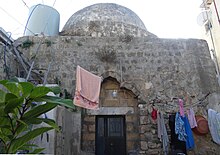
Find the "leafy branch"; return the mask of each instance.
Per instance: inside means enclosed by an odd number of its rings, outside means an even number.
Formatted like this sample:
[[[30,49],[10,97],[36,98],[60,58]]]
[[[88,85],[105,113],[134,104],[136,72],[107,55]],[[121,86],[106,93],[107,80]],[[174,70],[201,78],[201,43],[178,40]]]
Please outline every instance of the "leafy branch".
[[[53,89],[43,86],[35,86],[29,82],[21,82],[5,80],[1,80],[0,83],[3,87],[1,87],[0,92],[0,140],[4,146],[2,153],[15,153],[23,149],[28,149],[28,151],[32,151],[35,153],[40,153],[44,148],[37,148],[33,151],[33,146],[30,146],[29,142],[34,139],[38,136],[50,130],[54,129],[59,131],[59,127],[57,125],[54,120],[47,118],[42,118],[41,115],[46,113],[54,108],[59,105],[64,106],[68,108],[75,109],[72,103],[72,100],[68,99],[64,99],[59,97],[46,95],[50,92],[54,92],[55,94],[59,93],[58,89]],[[29,126],[40,124],[45,122],[48,126],[47,127],[37,126],[33,129],[29,130]]]

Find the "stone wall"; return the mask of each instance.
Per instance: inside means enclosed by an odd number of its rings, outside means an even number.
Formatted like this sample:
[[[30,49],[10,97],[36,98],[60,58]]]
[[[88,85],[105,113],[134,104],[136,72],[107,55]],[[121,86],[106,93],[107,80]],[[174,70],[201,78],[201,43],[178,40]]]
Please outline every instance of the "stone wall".
[[[193,39],[183,40],[168,39],[148,38],[133,38],[129,39],[121,37],[117,38],[103,38],[81,37],[55,37],[51,38],[31,37],[29,39],[34,41],[34,45],[27,49],[20,49],[26,55],[29,60],[35,56],[35,50],[40,40],[42,44],[36,57],[34,70],[39,70],[43,76],[47,69],[50,62],[52,62],[48,78],[48,82],[53,83],[57,79],[61,82],[61,86],[70,92],[74,92],[75,86],[75,74],[76,66],[79,65],[95,74],[102,76],[106,76],[110,75],[114,77],[123,85],[133,91],[138,91],[139,98],[140,98],[146,101],[153,99],[157,96],[169,99],[177,96],[181,97],[185,91],[194,96],[198,99],[208,92],[216,92],[218,88],[216,77],[214,64],[210,57],[206,41]],[[21,42],[27,39],[24,37],[19,39]],[[45,43],[49,41],[51,42],[50,47]]]
[[[148,154],[153,155],[157,155],[161,154],[162,155],[163,153],[161,149],[162,147],[162,145],[158,138],[157,133],[157,126],[156,121],[154,121],[152,120],[150,112],[151,108],[147,107],[142,107],[144,108],[140,108],[140,149],[139,154],[142,155]]]
[[[15,58],[15,56],[7,49],[9,49],[9,45],[8,47],[4,46],[1,43],[0,46],[0,80],[7,79],[8,79],[16,75],[17,71],[17,66],[16,68],[17,64]]]
[[[77,112],[73,112],[63,107],[58,107],[57,110],[56,120],[58,125],[60,128],[61,132],[56,133],[55,135],[56,137],[53,142],[54,142],[55,150],[50,150],[52,151],[50,152],[45,152],[45,154],[50,154],[54,151],[54,154],[59,155],[81,155],[81,143],[80,145],[81,137],[81,113]]]
[[[35,43],[27,49],[20,49],[29,61],[36,57],[36,62],[33,69],[39,71],[43,77],[47,70],[49,64],[51,63],[51,68],[47,78],[48,83],[59,83],[63,90],[66,89],[68,93],[73,94],[75,89],[75,76],[76,66],[78,65],[95,74],[103,77],[103,79],[110,77],[114,78],[120,83],[120,87],[125,88],[133,92],[136,97],[139,104],[144,104],[145,109],[140,110],[140,130],[139,154],[161,154],[161,145],[156,136],[156,125],[150,119],[150,111],[153,101],[158,100],[158,106],[166,113],[179,110],[176,103],[172,102],[172,97],[187,98],[191,99],[186,101],[187,106],[190,102],[195,103],[209,93],[208,100],[203,101],[205,105],[209,105],[214,97],[216,106],[220,103],[217,98],[219,91],[214,64],[210,56],[207,44],[204,40],[190,39],[164,39],[143,37],[141,38],[128,37],[124,36],[115,38],[111,37],[96,38],[90,37],[81,37],[59,36],[57,37],[29,37],[29,39]],[[94,152],[94,123],[94,113],[87,113],[88,116],[83,117],[82,131],[84,132],[86,127],[93,135],[91,137],[91,148],[88,152]],[[65,142],[72,143],[71,140],[74,132],[68,129],[68,136],[65,137]],[[64,145],[59,145],[58,152],[69,148]],[[57,138],[58,143],[63,143],[64,141],[61,134]],[[62,120],[57,120],[69,122],[70,117],[63,116]],[[78,143],[74,142],[78,148],[84,142],[79,139]],[[40,47],[37,56],[35,50],[38,46],[40,42]],[[18,42],[24,42],[27,38],[19,38]],[[80,126],[74,126],[77,128],[80,130]],[[209,146],[212,147],[212,142]]]

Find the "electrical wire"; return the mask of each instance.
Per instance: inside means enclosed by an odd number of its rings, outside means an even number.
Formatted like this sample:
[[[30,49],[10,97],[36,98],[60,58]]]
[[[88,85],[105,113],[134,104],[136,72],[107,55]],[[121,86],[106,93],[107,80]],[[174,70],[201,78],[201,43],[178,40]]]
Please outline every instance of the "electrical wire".
[[[154,99],[152,103],[150,103],[154,106],[167,106],[174,107],[178,107],[178,104],[171,104],[170,102],[174,103],[173,102],[174,100],[178,100],[180,98],[171,98],[173,99],[169,101],[165,101],[161,99],[157,100],[159,99]],[[197,99],[199,100],[195,102],[187,105],[184,105],[184,108],[194,107],[198,105],[202,105],[203,101],[207,99],[207,97],[212,93],[208,92],[206,95],[199,99]]]
[[[21,25],[24,25],[21,23],[15,18],[5,10],[0,6],[0,9],[13,19],[18,23]]]
[[[22,26],[25,27],[24,25],[15,18],[5,10],[0,6],[0,9],[7,14],[7,15],[13,19]],[[26,28],[27,29],[34,34],[30,29]]]
[[[53,6],[53,8],[56,2],[56,0],[54,0]]]
[[[22,0],[22,1],[27,8],[29,9],[29,5],[28,7],[24,0]]]
[[[25,27],[25,30],[29,30],[31,33],[35,34],[35,33],[31,31],[31,30],[27,28],[27,25],[29,21],[31,16],[38,5],[41,5],[39,4],[35,6],[29,16],[27,22],[25,26],[21,23],[15,18],[5,10],[1,7],[0,8],[0,9],[13,19],[22,26]],[[33,61],[29,70],[28,74],[26,78],[26,80],[27,82],[29,78],[35,61]],[[35,54],[36,56],[39,50],[40,46],[41,45],[44,38],[45,37],[42,37],[36,49],[36,52]],[[46,27],[48,24],[48,22],[45,24],[44,30],[43,28],[43,32],[45,31]],[[49,22],[49,18],[51,18],[51,12],[50,15],[48,16],[48,20]],[[56,1],[57,0],[54,0],[53,6],[55,5]],[[23,3],[27,6],[25,2],[22,0]]]
[[[34,32],[30,31],[27,27],[27,26],[29,22],[30,18],[35,10],[39,5],[40,5],[42,4],[37,4],[32,10],[30,14],[29,15],[28,19],[25,26],[25,31],[24,29],[23,35],[24,35],[27,29],[33,34],[36,34]]]

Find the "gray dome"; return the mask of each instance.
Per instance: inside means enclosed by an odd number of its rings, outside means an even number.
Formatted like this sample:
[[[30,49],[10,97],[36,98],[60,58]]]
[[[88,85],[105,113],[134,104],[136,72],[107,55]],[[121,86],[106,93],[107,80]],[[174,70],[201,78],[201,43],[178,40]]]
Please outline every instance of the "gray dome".
[[[141,36],[150,36],[148,35],[154,36],[153,34],[149,33],[145,27],[144,23],[141,20],[134,12],[127,8],[116,4],[110,3],[99,3],[84,8],[84,9],[78,11],[72,15],[66,23],[61,33],[60,32],[61,35],[78,36],[91,36],[95,37],[110,36],[112,37],[124,35]]]

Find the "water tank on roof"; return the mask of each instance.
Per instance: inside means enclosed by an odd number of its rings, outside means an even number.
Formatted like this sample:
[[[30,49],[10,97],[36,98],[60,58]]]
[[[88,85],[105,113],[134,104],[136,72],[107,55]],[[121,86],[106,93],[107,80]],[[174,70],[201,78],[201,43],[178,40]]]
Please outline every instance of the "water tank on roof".
[[[51,7],[46,5],[39,4],[31,7],[29,11],[29,15],[24,32],[25,37],[26,36],[30,36],[42,34],[48,36],[52,36],[57,35],[59,34],[59,30],[60,16],[59,12],[55,9]]]

